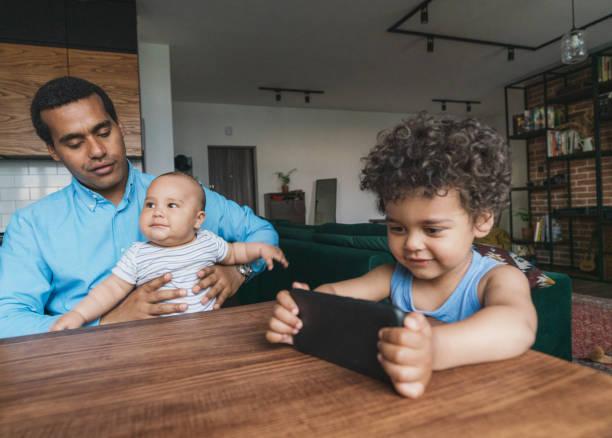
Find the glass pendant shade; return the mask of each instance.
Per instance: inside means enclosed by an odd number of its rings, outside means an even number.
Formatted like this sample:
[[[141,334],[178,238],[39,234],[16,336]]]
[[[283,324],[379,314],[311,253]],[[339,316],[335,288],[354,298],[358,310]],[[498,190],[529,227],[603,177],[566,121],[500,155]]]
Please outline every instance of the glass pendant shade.
[[[574,64],[583,61],[587,58],[588,54],[585,41],[585,30],[573,29],[571,31],[564,35],[561,41],[561,59],[564,64]]]

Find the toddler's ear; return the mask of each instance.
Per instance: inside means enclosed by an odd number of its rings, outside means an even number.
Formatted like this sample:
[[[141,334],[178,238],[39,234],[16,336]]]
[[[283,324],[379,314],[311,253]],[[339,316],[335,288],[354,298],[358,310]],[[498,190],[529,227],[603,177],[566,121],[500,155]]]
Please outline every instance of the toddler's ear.
[[[196,216],[196,219],[194,225],[194,229],[199,229],[204,221],[206,216],[204,211],[199,211]]]
[[[475,233],[475,237],[480,238],[487,236],[493,227],[494,225],[494,214],[491,212],[486,212],[479,215],[476,220],[474,226]]]

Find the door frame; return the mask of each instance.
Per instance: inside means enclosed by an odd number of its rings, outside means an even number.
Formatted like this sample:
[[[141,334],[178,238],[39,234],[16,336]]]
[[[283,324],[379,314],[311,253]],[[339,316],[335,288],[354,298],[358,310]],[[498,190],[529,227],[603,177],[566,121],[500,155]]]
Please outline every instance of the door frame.
[[[257,155],[257,151],[256,146],[252,146],[230,145],[208,144],[206,147],[207,161],[209,180],[209,187],[210,185],[210,167],[209,152],[210,148],[231,149],[247,150],[251,150],[253,159],[252,163],[253,167],[252,171],[253,175],[254,191],[254,208],[253,210],[256,215],[260,215],[258,213],[259,204],[258,199],[259,195],[258,190]]]

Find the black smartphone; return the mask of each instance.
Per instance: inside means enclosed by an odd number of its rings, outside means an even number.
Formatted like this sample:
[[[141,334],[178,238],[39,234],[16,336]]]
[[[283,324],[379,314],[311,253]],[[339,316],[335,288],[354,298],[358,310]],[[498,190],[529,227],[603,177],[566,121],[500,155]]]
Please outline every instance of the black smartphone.
[[[379,330],[384,327],[402,326],[406,313],[392,305],[298,289],[294,289],[289,292],[299,308],[299,317],[303,323],[303,327],[294,337],[294,345],[297,350],[369,376],[386,381],[391,381],[377,359],[378,350],[377,346]]]

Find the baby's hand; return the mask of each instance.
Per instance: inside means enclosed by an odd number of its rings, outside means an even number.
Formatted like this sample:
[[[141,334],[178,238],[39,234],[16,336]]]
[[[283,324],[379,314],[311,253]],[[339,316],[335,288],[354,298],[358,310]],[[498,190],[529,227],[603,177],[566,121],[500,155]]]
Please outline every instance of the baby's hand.
[[[378,358],[382,366],[391,379],[394,387],[399,394],[412,398],[417,398],[423,394],[432,374],[433,358],[433,342],[431,326],[423,314],[413,312],[406,316],[403,327],[391,327],[380,329],[378,346],[379,352]]]
[[[261,258],[263,258],[266,263],[268,270],[272,270],[274,266],[274,260],[276,260],[282,264],[286,268],[288,267],[288,263],[282,250],[275,246],[262,243],[259,249],[259,254]]]
[[[58,331],[68,329],[72,329],[80,327],[86,322],[85,318],[79,313],[75,311],[71,311],[61,316],[50,328],[49,331]]]
[[[273,315],[269,321],[269,327],[266,333],[266,339],[271,343],[285,343],[293,345],[293,335],[297,334],[302,327],[302,322],[297,316],[299,312],[297,305],[287,290],[282,290],[277,295],[277,303],[274,309]],[[295,282],[291,286],[295,288],[309,289],[309,285]]]

